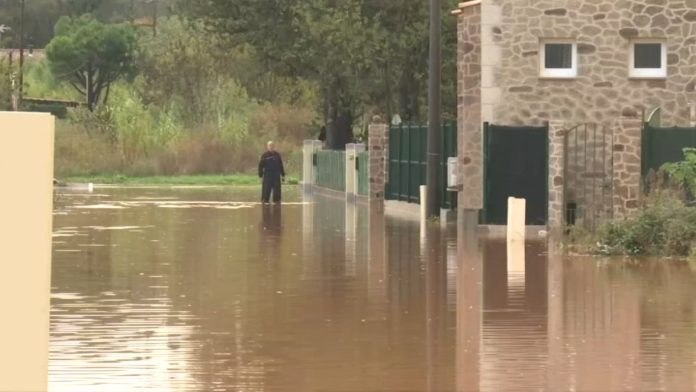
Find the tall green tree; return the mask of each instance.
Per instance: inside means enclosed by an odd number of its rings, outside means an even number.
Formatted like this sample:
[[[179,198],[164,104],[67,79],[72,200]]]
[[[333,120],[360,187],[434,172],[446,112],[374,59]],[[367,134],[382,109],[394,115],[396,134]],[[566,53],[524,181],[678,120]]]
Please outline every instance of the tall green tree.
[[[363,0],[242,0],[231,3],[223,0],[194,0],[181,3],[185,10],[195,18],[200,18],[213,31],[240,43],[253,45],[267,71],[290,77],[297,77],[317,82],[320,86],[323,98],[322,110],[327,122],[327,144],[333,148],[343,148],[352,138],[353,123],[366,99],[366,86],[374,69],[373,57],[379,54],[384,42],[371,18],[363,13]]]
[[[126,25],[110,25],[100,22],[87,14],[80,17],[62,17],[55,27],[56,35],[46,48],[46,53],[51,71],[57,79],[63,79],[67,81],[79,92],[84,95],[88,107],[91,111],[99,104],[107,101],[111,84],[120,78],[131,75],[134,71],[134,59],[137,43],[137,35],[131,27]]]
[[[254,47],[269,71],[315,81],[321,86],[324,104],[321,109],[326,119],[328,143],[329,147],[340,148],[350,139],[353,122],[364,111],[375,111],[389,116],[398,112],[404,120],[423,121],[427,110],[428,41],[428,2],[421,0],[283,0],[181,0],[180,5],[188,15],[195,19],[201,19],[212,31],[226,36],[239,43],[249,44]],[[456,19],[447,12],[457,6],[457,0],[444,0],[443,5],[443,118],[452,120],[456,114]]]

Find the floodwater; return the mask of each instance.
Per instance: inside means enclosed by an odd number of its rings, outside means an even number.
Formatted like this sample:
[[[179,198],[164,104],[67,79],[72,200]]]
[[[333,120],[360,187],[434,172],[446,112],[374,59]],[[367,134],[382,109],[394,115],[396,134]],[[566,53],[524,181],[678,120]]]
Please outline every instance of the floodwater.
[[[55,205],[49,391],[351,391],[594,391],[655,390],[684,391],[696,389],[696,274],[687,264],[667,261],[631,262],[585,258],[570,259],[548,253],[546,242],[530,242],[508,252],[505,242],[479,239],[475,235],[430,229],[423,233],[414,222],[369,214],[364,206],[346,208],[343,200],[303,196],[291,188],[284,190],[287,204],[280,207],[257,205],[257,189],[111,189],[62,195]]]

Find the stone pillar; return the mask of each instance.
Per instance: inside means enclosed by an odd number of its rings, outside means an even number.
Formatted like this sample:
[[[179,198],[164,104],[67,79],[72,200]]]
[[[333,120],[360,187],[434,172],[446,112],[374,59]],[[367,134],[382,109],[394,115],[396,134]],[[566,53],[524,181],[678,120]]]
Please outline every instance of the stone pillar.
[[[622,117],[615,122],[613,144],[613,211],[615,220],[620,220],[629,217],[638,209],[642,193],[641,184],[641,163],[642,121],[637,118]]]
[[[0,175],[4,188],[0,195],[0,214],[2,221],[0,228],[0,308],[2,312],[2,322],[0,326],[0,391],[46,391],[48,386],[49,326],[51,267],[53,191],[54,137],[54,117],[48,114],[8,112],[0,112]]]
[[[549,166],[548,171],[549,175],[548,182],[549,186],[548,193],[548,223],[549,229],[556,231],[562,229],[564,224],[564,214],[565,208],[564,203],[565,197],[564,193],[565,153],[565,130],[564,123],[559,121],[554,121],[549,123]]]
[[[459,217],[467,226],[478,225],[478,212],[483,206],[483,172],[482,115],[481,97],[482,87],[482,17],[480,5],[474,5],[461,9],[458,18],[458,44],[457,59],[458,81],[458,133],[459,181],[463,186],[459,194]]]
[[[313,157],[316,152],[322,149],[322,142],[318,140],[305,140],[303,146],[303,185],[306,190],[310,189],[315,184],[316,176],[316,171],[314,165]]]
[[[389,135],[389,128],[387,124],[382,122],[377,116],[373,121],[368,130],[369,134],[368,142],[369,158],[369,194],[370,204],[376,207],[383,207],[383,203],[385,198],[385,188],[388,176],[388,157]]]

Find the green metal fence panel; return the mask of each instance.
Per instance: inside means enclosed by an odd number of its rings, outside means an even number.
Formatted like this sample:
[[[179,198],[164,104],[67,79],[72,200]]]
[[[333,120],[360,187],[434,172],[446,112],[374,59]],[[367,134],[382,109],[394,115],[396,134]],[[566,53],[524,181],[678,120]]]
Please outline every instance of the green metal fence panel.
[[[678,162],[684,159],[683,148],[696,147],[696,128],[684,127],[654,127],[647,123],[644,125],[643,140],[643,146],[642,150],[643,154],[642,163],[643,174],[645,179],[650,170],[658,171],[663,164]]]
[[[411,203],[420,203],[420,186],[426,184],[427,168],[427,139],[428,129],[427,125],[403,124],[391,127],[389,137],[389,177],[387,187],[387,199],[405,201]],[[443,157],[440,163],[442,188],[441,193],[442,197],[441,202],[444,208],[456,208],[456,193],[447,191],[447,158],[457,156],[457,124],[444,124],[442,128],[442,145]]]
[[[368,196],[369,190],[369,154],[367,151],[358,153],[357,159],[358,171],[358,194],[362,196]]]
[[[345,192],[345,151],[337,151],[325,150],[317,152],[317,166],[316,185],[320,187],[326,188],[341,192]]]

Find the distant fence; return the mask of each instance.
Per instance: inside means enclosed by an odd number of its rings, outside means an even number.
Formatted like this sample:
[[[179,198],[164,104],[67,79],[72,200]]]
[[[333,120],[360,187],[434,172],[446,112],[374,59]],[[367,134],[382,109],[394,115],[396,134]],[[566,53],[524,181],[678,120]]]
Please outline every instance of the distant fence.
[[[389,137],[389,176],[387,188],[387,199],[396,200],[412,203],[420,203],[420,185],[426,185],[427,153],[427,137],[428,129],[427,125],[405,124],[391,127]],[[457,156],[457,128],[456,123],[448,123],[442,125],[441,141],[442,145],[442,156],[439,164],[441,187],[441,204],[443,208],[455,209],[457,202],[456,193],[447,191],[447,158]]]
[[[358,171],[358,195],[363,196],[368,196],[369,190],[369,152],[366,151],[358,153],[357,159]]]
[[[343,151],[322,150],[316,153],[316,185],[320,187],[342,192],[346,192],[345,181],[345,168],[346,163],[345,152]]]

